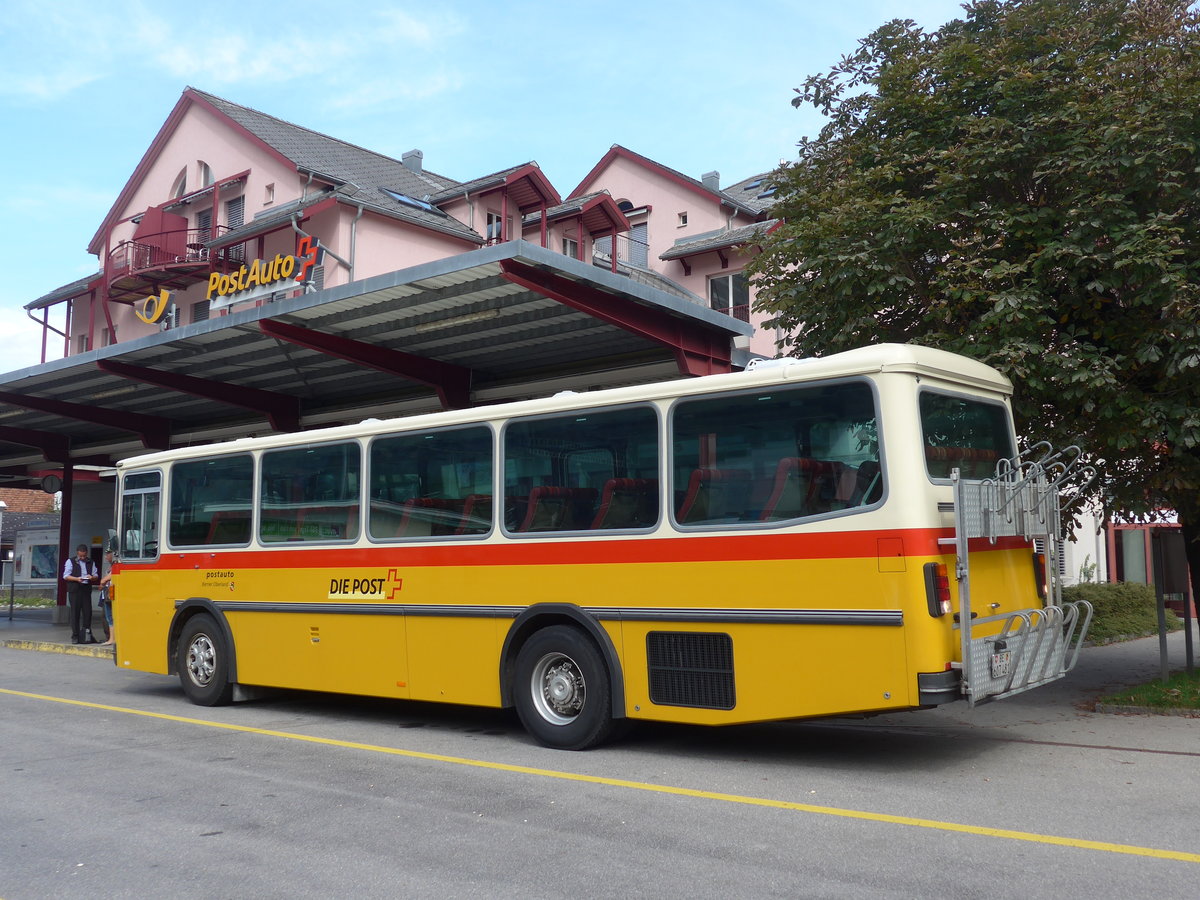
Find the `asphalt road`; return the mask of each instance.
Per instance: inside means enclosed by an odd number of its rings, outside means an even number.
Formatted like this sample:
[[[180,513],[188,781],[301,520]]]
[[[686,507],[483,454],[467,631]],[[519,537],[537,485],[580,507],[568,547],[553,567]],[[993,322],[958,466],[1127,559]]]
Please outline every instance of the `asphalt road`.
[[[189,705],[172,679],[118,670],[108,659],[0,648],[0,898],[215,897],[737,897],[1192,898],[1200,895],[1200,719],[1104,715],[1088,711],[1086,693],[1111,681],[1115,656],[1086,650],[1079,679],[971,711],[963,704],[866,720],[771,724],[722,730],[643,725],[614,745],[578,754],[535,746],[507,713],[291,692],[215,710]],[[1147,646],[1137,665],[1154,671],[1156,647]]]

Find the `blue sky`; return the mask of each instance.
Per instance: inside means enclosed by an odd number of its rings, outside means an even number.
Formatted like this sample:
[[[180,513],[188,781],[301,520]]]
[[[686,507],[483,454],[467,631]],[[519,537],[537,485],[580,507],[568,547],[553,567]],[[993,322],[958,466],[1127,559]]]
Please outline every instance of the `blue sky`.
[[[718,169],[724,185],[769,169],[793,155],[798,138],[816,133],[823,122],[814,112],[791,107],[792,90],[808,75],[826,70],[874,28],[891,18],[910,18],[930,30],[961,14],[960,0],[748,0],[743,3],[663,0],[636,3],[341,0],[337,2],[221,0],[189,5],[132,0],[7,0],[0,22],[0,239],[6,261],[0,287],[0,373],[39,362],[41,329],[26,318],[23,304],[100,268],[85,247],[186,85],[392,156],[420,147],[427,169],[462,181],[534,159],[565,197],[614,142],[694,177]]]

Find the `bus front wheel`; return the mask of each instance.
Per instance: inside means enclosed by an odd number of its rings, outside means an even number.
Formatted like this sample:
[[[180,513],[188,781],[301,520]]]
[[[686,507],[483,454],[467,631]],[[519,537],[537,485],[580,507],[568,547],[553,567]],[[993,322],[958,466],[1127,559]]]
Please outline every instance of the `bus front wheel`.
[[[519,651],[516,662],[515,706],[523,726],[541,744],[558,749],[579,750],[594,746],[610,735],[613,725],[610,708],[611,692],[608,672],[598,648],[588,637],[576,628],[558,625],[537,631]]]
[[[190,701],[197,705],[214,706],[229,704],[232,697],[233,685],[229,678],[231,649],[216,621],[209,614],[198,614],[187,621],[181,633],[178,648],[177,668],[183,691]]]

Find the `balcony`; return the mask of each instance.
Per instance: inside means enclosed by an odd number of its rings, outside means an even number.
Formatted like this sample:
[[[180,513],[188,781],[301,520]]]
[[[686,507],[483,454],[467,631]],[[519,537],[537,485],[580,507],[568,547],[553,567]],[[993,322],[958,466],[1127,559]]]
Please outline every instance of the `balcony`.
[[[617,266],[626,265],[642,268],[648,268],[648,246],[645,242],[633,239],[625,235],[617,235]],[[612,236],[598,237],[593,242],[593,263],[600,267],[617,269],[613,265],[611,257],[612,247]]]
[[[207,280],[211,271],[225,271],[230,266],[240,266],[244,259],[244,245],[210,251],[205,245],[214,238],[214,228],[183,230],[143,236],[140,240],[122,242],[108,254],[105,267],[110,299],[119,302],[132,302],[162,288],[184,289],[194,283]],[[216,234],[229,230],[223,226],[217,226]]]

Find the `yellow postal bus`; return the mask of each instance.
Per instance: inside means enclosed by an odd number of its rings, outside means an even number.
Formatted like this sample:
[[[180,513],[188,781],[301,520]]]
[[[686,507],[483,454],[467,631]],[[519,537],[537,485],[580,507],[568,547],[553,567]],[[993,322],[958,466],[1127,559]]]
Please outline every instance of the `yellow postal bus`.
[[[819,359],[763,361],[747,371],[258,438],[142,456],[119,465],[118,666],[179,677],[185,694],[196,704],[223,704],[261,686],[514,708],[532,737],[549,746],[578,750],[600,742],[620,720],[653,720],[715,725],[928,707],[963,697],[972,704],[1058,679],[1073,665],[1091,610],[1056,603],[1055,567],[1035,553],[1035,541],[1053,551],[1058,537],[1057,485],[1066,479],[1070,459],[1040,449],[1029,459],[1017,455],[1006,379],[988,365],[917,346],[881,345]]]

